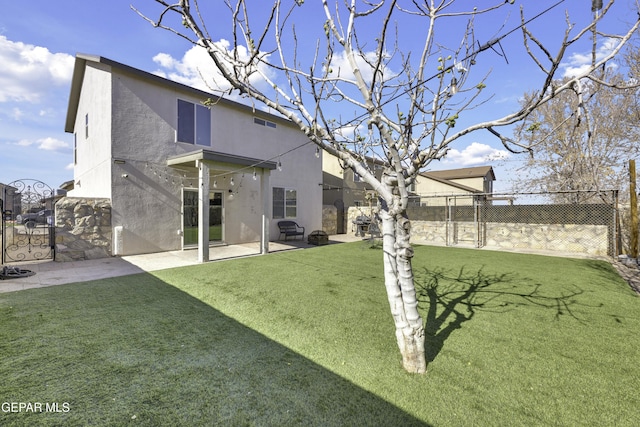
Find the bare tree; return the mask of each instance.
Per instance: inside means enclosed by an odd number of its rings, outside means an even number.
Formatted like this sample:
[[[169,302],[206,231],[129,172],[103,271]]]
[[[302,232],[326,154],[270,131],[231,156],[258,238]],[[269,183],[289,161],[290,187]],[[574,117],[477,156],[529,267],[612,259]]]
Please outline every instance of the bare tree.
[[[610,190],[627,188],[628,177],[625,167],[628,160],[640,155],[638,140],[640,129],[638,122],[640,110],[637,105],[638,83],[633,76],[621,73],[619,63],[598,72],[595,79],[586,79],[574,87],[574,91],[562,93],[536,110],[517,126],[517,137],[535,148],[535,152],[520,170],[517,181],[518,187],[531,191],[561,192],[556,198],[573,203],[598,202],[613,203]],[[534,94],[528,93],[523,98],[522,104],[529,102]],[[633,67],[623,67],[631,72]],[[635,60],[628,65],[635,66]]]
[[[535,148],[535,152],[519,171],[517,182],[518,188],[533,191],[566,192],[557,196],[562,200],[576,203],[593,202],[613,203],[610,190],[625,188],[627,176],[625,166],[627,160],[640,154],[637,141],[637,124],[633,120],[637,88],[618,89],[593,82],[584,82],[582,90],[583,100],[570,93],[561,94],[532,113],[518,128],[517,135]],[[530,99],[531,94],[526,94],[524,100]]]
[[[488,130],[513,152],[530,148],[504,136],[500,128],[520,122],[542,105],[565,91],[574,91],[575,86],[616,55],[638,27],[638,21],[620,35],[607,35],[613,41],[610,51],[574,77],[557,86],[557,73],[569,47],[577,41],[597,33],[595,29],[613,5],[611,0],[585,28],[574,28],[567,14],[566,29],[555,54],[530,32],[523,8],[519,27],[527,53],[541,76],[534,96],[517,111],[502,117],[457,129],[463,113],[485,102],[486,68],[480,75],[472,73],[484,52],[501,51],[504,34],[482,44],[476,39],[476,21],[486,16],[495,18],[504,9],[510,10],[514,0],[493,0],[493,4],[475,8],[467,1],[445,0],[354,0],[328,1],[279,0],[265,1],[224,0],[229,14],[211,16],[197,0],[156,1],[162,8],[152,19],[139,12],[148,21],[206,49],[216,70],[238,91],[253,102],[260,103],[294,122],[314,144],[338,157],[346,168],[350,168],[377,192],[382,225],[385,283],[403,366],[408,372],[425,373],[424,325],[418,309],[411,262],[414,252],[410,243],[410,222],[407,216],[408,188],[422,169],[431,161],[441,159],[452,142],[474,131]],[[380,180],[369,168],[366,156],[376,156],[386,165]],[[415,44],[418,35],[420,48],[409,52],[401,49],[409,36]],[[212,35],[229,37],[229,45],[213,39]],[[450,38],[452,31],[458,31],[455,41]],[[316,31],[312,40],[307,34]]]

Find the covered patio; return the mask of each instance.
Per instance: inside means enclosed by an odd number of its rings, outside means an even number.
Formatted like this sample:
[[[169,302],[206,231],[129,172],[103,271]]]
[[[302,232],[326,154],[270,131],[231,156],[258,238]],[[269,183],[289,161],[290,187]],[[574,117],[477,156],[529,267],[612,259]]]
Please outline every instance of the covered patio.
[[[259,206],[251,205],[251,211],[260,214],[259,253],[264,254],[269,252],[269,221],[271,205],[270,176],[271,171],[277,168],[277,163],[272,161],[247,157],[201,149],[168,158],[167,165],[183,172],[190,173],[197,170],[197,260],[201,263],[210,261],[210,205],[219,203],[221,208],[226,199],[231,200],[234,196],[234,190],[229,187],[234,185],[233,174],[250,174],[253,180],[259,180]],[[225,244],[223,223],[221,223],[220,244]],[[218,181],[222,181],[221,177],[225,178],[225,185],[218,187]],[[215,192],[216,198],[212,201],[212,192],[215,188],[220,190]],[[245,242],[232,241],[237,245]],[[182,215],[185,215],[184,202]]]

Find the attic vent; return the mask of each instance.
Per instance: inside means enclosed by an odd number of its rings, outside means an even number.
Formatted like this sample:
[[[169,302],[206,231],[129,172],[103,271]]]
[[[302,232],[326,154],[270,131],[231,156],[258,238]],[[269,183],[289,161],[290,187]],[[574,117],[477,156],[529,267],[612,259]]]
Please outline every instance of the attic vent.
[[[254,118],[254,123],[259,125],[268,127],[272,128],[276,128],[276,124],[273,122],[272,122],[262,119],[255,117]]]

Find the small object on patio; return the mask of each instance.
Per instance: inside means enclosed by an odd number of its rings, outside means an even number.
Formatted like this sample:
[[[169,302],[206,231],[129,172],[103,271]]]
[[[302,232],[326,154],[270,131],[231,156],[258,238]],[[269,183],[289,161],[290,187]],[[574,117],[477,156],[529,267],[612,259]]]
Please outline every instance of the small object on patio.
[[[16,267],[4,266],[0,271],[0,280],[5,280],[17,278],[27,277],[35,275],[36,273],[30,270],[23,269]]]
[[[314,245],[324,245],[328,244],[328,234],[325,232],[321,230],[316,230],[311,232],[308,236],[308,243]]]
[[[368,231],[369,227],[371,223],[371,219],[368,216],[364,215],[360,215],[362,216],[357,216],[355,220],[353,220],[353,223],[356,228],[356,232],[355,235],[364,237]]]
[[[301,236],[301,240],[304,240],[305,228],[300,226],[294,221],[279,221],[278,225],[280,232],[280,238],[283,234],[285,242],[289,238],[287,237],[292,237]]]

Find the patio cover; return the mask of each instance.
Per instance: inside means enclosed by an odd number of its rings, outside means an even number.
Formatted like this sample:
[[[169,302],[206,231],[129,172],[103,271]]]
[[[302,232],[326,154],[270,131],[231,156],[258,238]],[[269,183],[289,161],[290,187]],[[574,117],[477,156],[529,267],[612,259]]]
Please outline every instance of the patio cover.
[[[198,217],[198,262],[205,262],[209,260],[209,246],[208,227],[202,226],[209,223],[209,195],[210,169],[213,168],[234,171],[251,168],[260,171],[262,212],[260,249],[263,254],[269,252],[269,220],[268,213],[271,200],[269,188],[270,178],[270,171],[277,168],[277,163],[272,161],[246,157],[202,149],[167,158],[167,165],[171,167],[196,167],[198,171],[199,208]]]

